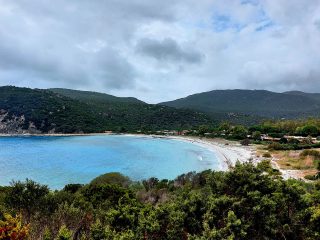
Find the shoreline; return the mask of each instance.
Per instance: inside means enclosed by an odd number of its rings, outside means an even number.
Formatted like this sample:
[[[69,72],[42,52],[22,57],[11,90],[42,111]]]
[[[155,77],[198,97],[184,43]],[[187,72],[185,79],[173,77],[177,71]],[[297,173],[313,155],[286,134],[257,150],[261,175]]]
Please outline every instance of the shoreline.
[[[255,164],[261,160],[256,157],[256,151],[255,147],[251,146],[241,146],[238,142],[221,139],[214,139],[202,138],[195,136],[176,136],[154,135],[139,134],[119,133],[83,133],[61,134],[57,133],[47,134],[27,134],[0,134],[0,137],[30,137],[34,136],[43,137],[61,137],[84,136],[109,136],[113,135],[124,136],[141,137],[145,137],[167,139],[171,139],[175,140],[188,142],[202,147],[214,153],[217,157],[220,163],[220,170],[226,171],[236,163],[236,161],[243,163],[252,160]]]
[[[250,161],[254,163],[258,163],[261,159],[256,158],[255,149],[253,146],[243,146],[236,142],[218,138],[212,139],[204,138],[189,136],[160,136],[162,138],[171,139],[175,140],[188,142],[202,147],[214,153],[220,161],[222,171],[227,171],[230,167],[234,166],[237,161],[242,163]],[[154,137],[159,137],[159,136],[155,135]]]
[[[257,147],[253,145],[247,146],[242,146],[239,142],[227,140],[219,138],[203,138],[196,136],[174,136],[156,135],[120,133],[83,133],[61,134],[57,133],[47,134],[27,134],[0,134],[0,137],[31,137],[35,136],[42,137],[61,137],[84,136],[113,136],[111,135],[120,136],[145,137],[165,139],[170,139],[192,143],[207,149],[208,150],[215,153],[215,154],[220,161],[220,167],[222,171],[227,171],[230,167],[234,166],[237,161],[241,163],[247,162],[251,161],[252,163],[256,164],[267,158],[257,156]],[[270,161],[272,167],[280,171],[284,179],[294,178],[295,179],[301,179],[299,174],[299,170],[294,170],[282,169],[277,163],[277,159],[272,158]]]

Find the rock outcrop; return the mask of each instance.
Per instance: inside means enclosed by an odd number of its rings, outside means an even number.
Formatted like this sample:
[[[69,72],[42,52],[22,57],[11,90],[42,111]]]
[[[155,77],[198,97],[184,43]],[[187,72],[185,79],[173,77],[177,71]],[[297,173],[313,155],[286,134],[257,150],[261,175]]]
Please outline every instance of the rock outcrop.
[[[41,133],[41,131],[37,129],[34,123],[32,122],[26,122],[24,115],[21,116],[9,115],[7,111],[0,109],[0,134],[37,134]],[[24,127],[28,125],[28,128]]]

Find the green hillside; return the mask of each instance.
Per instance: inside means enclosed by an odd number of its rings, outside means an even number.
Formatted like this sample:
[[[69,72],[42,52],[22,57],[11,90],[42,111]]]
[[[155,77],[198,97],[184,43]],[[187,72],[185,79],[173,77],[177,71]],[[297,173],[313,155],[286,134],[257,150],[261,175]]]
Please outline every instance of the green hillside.
[[[31,126],[39,132],[45,132],[53,131],[57,133],[96,132],[102,132],[107,130],[120,131],[128,130],[131,131],[140,129],[151,130],[189,128],[203,124],[209,124],[213,121],[204,114],[188,110],[179,110],[169,107],[146,104],[138,100],[131,98],[119,98],[107,95],[87,92],[64,90],[60,89],[58,93],[48,90],[21,88],[8,86],[6,87],[0,87],[1,133],[15,132],[18,127],[28,132]],[[72,92],[73,98],[69,97]]]
[[[234,115],[236,120],[237,116],[240,120],[244,116],[248,115],[248,120],[252,119],[271,118],[302,118],[312,116],[319,116],[320,110],[320,99],[318,94],[311,94],[299,92],[294,92],[278,93],[262,90],[217,90],[213,91],[196,94],[183,98],[168,102],[160,103],[163,105],[180,108],[184,108],[197,110],[205,112],[213,116],[221,116],[217,118],[222,119]]]
[[[58,94],[75,99],[87,102],[104,103],[108,102],[117,103],[144,103],[144,102],[138,99],[131,97],[118,97],[103,93],[94,92],[90,91],[82,91],[69,89],[59,88],[50,88],[52,89],[47,89]]]

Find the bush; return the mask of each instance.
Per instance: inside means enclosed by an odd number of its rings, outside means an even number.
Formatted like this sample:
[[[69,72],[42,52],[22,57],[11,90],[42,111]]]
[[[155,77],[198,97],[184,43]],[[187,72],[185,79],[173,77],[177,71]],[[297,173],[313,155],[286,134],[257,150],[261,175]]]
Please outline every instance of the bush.
[[[319,128],[318,130],[317,126],[313,125],[307,125],[303,127],[298,130],[298,134],[301,134],[303,136],[307,136],[309,135],[314,136],[318,136],[319,132]]]
[[[240,144],[244,146],[248,146],[250,144],[250,140],[248,139],[244,139],[240,141]]]
[[[67,184],[63,189],[63,191],[70,192],[70,193],[74,193],[76,192],[83,187],[83,184]]]
[[[262,156],[266,158],[271,158],[272,157],[270,153],[268,152],[265,153],[264,152]]]
[[[281,138],[286,134],[282,133],[274,133],[270,132],[272,133],[268,133],[269,136],[275,138]]]
[[[60,229],[56,238],[54,239],[57,240],[72,240],[72,238],[73,234],[71,230],[69,230],[64,224]]]
[[[291,144],[298,144],[301,142],[299,140],[294,138],[290,138],[289,140],[288,138],[288,143]]]
[[[290,150],[294,147],[289,147],[292,145],[282,144],[281,144],[277,142],[272,142],[272,143],[268,145],[268,149],[273,150]]]
[[[261,140],[261,132],[260,131],[256,131],[252,133],[252,138],[255,140]]]
[[[306,175],[304,178],[308,180],[312,180],[313,181],[318,179],[318,175]]]
[[[16,217],[12,217],[12,216],[8,214],[4,214],[4,220],[0,222],[0,239],[8,240],[11,239],[19,240],[28,239],[29,231],[29,225],[24,226],[22,223],[22,216],[20,215]]]
[[[42,205],[44,202],[45,197],[49,192],[48,186],[39,184],[31,180],[28,179],[24,182],[16,181],[18,182],[12,182],[12,186],[6,196],[5,201],[6,205],[18,211],[26,213],[28,221],[29,220],[31,213],[41,210]]]
[[[268,145],[268,149],[273,150],[300,150],[304,149],[319,148],[320,146],[320,144],[319,143],[311,144],[281,144],[277,142],[273,142]]]
[[[288,142],[287,138],[283,137],[282,137],[279,142],[279,143],[284,144],[288,143]]]
[[[305,138],[300,142],[303,144],[313,144],[313,140],[311,136],[309,136]]]
[[[112,173],[107,173],[99,176],[91,181],[91,184],[94,185],[98,185],[109,184],[116,185],[124,187],[128,187],[131,182],[130,179],[126,176],[125,176],[118,172],[110,172]]]
[[[316,150],[308,149],[304,149],[306,150],[303,150],[300,154],[301,157],[310,156],[317,157],[315,158],[320,158],[320,152]]]
[[[52,240],[53,239],[50,229],[47,227],[46,226],[43,234],[43,240]]]

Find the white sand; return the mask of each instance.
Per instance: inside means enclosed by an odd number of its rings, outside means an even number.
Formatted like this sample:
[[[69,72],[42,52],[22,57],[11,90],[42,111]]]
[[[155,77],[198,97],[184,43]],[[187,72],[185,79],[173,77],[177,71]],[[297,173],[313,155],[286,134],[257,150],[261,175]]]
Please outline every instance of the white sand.
[[[167,138],[174,139],[188,141],[206,148],[211,151],[213,151],[216,155],[221,161],[222,166],[222,170],[226,170],[230,167],[235,165],[234,164],[238,161],[242,163],[249,161],[257,162],[260,160],[254,156],[256,156],[255,152],[255,148],[251,146],[243,146],[236,142],[232,141],[228,141],[221,139],[212,139],[192,137],[184,137],[170,136]]]

